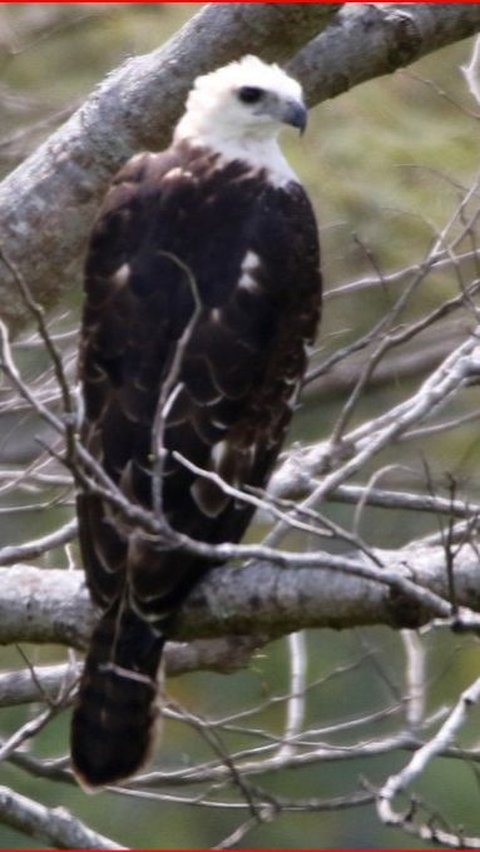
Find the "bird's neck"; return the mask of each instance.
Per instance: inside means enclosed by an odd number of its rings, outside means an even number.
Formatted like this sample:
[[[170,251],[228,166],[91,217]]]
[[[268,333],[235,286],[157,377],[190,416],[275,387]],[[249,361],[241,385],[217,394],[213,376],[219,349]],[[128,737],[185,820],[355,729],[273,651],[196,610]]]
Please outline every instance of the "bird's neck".
[[[267,178],[274,186],[281,187],[293,181],[298,182],[297,177],[284,156],[279,146],[277,138],[271,134],[257,134],[247,133],[243,136],[229,132],[228,128],[224,128],[222,133],[213,133],[207,129],[203,130],[196,127],[194,133],[187,122],[183,119],[177,127],[174,136],[174,142],[186,142],[197,147],[205,148],[218,154],[221,162],[229,163],[235,160],[239,160],[248,164],[252,170],[265,172]]]

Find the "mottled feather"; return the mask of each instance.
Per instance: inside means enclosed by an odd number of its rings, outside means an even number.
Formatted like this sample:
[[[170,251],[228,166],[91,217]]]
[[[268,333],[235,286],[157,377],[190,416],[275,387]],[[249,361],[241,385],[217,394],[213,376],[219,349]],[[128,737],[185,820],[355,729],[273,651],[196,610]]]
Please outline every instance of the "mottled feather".
[[[166,454],[161,485],[162,507],[171,527],[198,540],[214,543],[240,540],[252,517],[253,507],[229,496],[218,485],[187,468],[173,453],[180,453],[196,467],[215,473],[237,488],[265,487],[284,439],[306,364],[305,347],[315,339],[320,303],[320,285],[317,231],[312,208],[300,184],[290,180],[283,185],[247,161],[229,160],[216,151],[184,139],[175,142],[166,153],[137,155],[115,178],[92,233],[85,273],[85,295],[79,371],[86,412],[81,432],[86,447],[128,499],[142,507],[152,509],[152,432],[163,385],[170,373],[179,342],[194,313],[197,299],[200,304],[176,377],[177,393],[165,419],[163,439]],[[151,747],[158,663],[170,623],[190,590],[212,564],[192,556],[159,548],[99,496],[84,490],[78,495],[80,542],[89,590],[104,614],[92,640],[73,723],[72,752],[76,775],[88,786],[102,785],[130,775],[145,761]]]

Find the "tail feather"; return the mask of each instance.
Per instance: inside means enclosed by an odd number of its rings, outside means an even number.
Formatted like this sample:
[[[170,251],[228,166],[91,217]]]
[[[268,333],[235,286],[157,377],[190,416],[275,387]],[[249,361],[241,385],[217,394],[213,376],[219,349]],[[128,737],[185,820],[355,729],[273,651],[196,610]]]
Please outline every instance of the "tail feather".
[[[116,606],[105,613],[94,632],[86,659],[77,702],[72,718],[71,749],[74,772],[82,785],[88,789],[104,786],[127,778],[139,770],[148,759],[154,744],[156,723],[158,712],[156,703],[158,670],[165,638],[147,622],[128,609],[121,614]]]

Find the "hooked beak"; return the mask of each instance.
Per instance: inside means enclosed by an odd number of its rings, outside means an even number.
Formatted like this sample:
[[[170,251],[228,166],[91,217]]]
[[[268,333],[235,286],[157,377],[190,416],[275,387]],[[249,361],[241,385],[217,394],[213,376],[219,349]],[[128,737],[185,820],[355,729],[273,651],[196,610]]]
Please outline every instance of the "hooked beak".
[[[301,101],[292,101],[287,102],[285,105],[285,109],[282,118],[283,122],[299,129],[302,136],[307,126],[308,113],[305,104]]]

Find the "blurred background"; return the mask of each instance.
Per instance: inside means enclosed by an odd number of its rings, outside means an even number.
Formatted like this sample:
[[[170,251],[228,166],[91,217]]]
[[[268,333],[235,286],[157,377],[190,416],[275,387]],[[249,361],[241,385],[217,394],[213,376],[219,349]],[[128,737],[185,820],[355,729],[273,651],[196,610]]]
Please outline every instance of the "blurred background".
[[[323,326],[311,369],[319,374],[308,383],[290,435],[291,442],[311,443],[327,439],[372,349],[363,345],[343,358],[344,350],[376,327],[412,280],[404,270],[423,262],[438,240],[468,258],[431,271],[414,288],[396,322],[405,326],[440,308],[478,276],[474,222],[478,204],[478,191],[457,211],[479,171],[479,107],[469,95],[460,68],[471,56],[471,40],[436,52],[410,68],[360,86],[312,110],[308,131],[301,139],[286,130],[283,148],[310,193],[319,218],[326,292]],[[194,3],[20,3],[0,5],[0,171],[5,176],[74,110],[108,72],[130,56],[158,47],[202,6]],[[343,744],[342,759],[318,761],[303,767],[263,774],[253,779],[263,790],[288,801],[339,797],[375,786],[406,763],[410,754],[387,744],[401,728],[405,688],[405,648],[396,632],[385,628],[308,632],[308,684],[305,725],[325,731],[324,744]],[[65,806],[93,828],[122,844],[145,848],[190,848],[216,846],[250,816],[238,791],[208,789],[208,799],[222,801],[223,807],[177,801],[206,791],[206,787],[159,786],[153,801],[107,793],[88,797],[74,785],[40,778],[8,762],[0,766],[0,783],[51,806]],[[285,640],[272,643],[254,658],[248,671],[228,676],[200,673],[170,680],[167,691],[178,703],[206,718],[220,720],[243,711],[247,716],[219,732],[225,749],[233,751],[263,744],[259,730],[280,736],[284,728],[289,675]],[[360,482],[376,474],[384,487],[449,496],[452,480],[459,495],[479,499],[478,421],[480,408],[478,387],[457,396],[448,417],[472,416],[458,428],[394,445],[361,474]],[[358,400],[348,427],[367,421],[408,396],[475,324],[474,309],[469,305],[444,316],[386,355]],[[261,848],[410,847],[409,837],[379,824],[372,805],[325,811],[285,811],[253,829],[236,845]],[[415,787],[417,792],[441,821],[480,834],[478,770],[473,761],[436,759]],[[449,705],[480,671],[480,654],[477,639],[432,630],[421,637],[427,664],[427,715]],[[72,516],[71,491],[52,486],[51,490],[0,493],[0,539],[7,545],[46,533]],[[394,548],[439,529],[440,519],[422,513],[368,509],[362,514],[361,535],[372,546]],[[165,772],[215,758],[209,744],[186,722],[166,721],[155,766]],[[38,424],[28,410],[6,411],[1,412],[0,454],[5,468],[14,470],[29,464],[38,452]],[[81,299],[79,281],[72,281],[71,290],[49,319],[68,364],[73,365]],[[61,713],[24,748],[42,761],[66,754],[69,710]],[[25,379],[41,383],[48,364],[25,330],[15,349]],[[0,732],[3,739],[40,710],[38,706],[0,710]],[[355,507],[332,502],[321,509],[338,524],[351,529]],[[0,826],[0,846],[42,849],[46,846]],[[65,659],[65,649],[21,647],[34,664]],[[462,745],[479,746],[480,713],[476,710],[462,734]],[[24,661],[16,648],[0,651],[1,669],[24,668]],[[385,753],[361,758],[356,747],[383,739]],[[68,566],[67,554],[58,548],[43,559],[44,566]],[[267,528],[260,521],[249,533],[250,540],[260,540]],[[331,732],[326,729],[355,720],[355,725]],[[345,545],[333,541],[331,547],[345,551]]]

